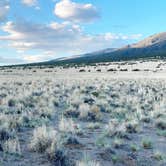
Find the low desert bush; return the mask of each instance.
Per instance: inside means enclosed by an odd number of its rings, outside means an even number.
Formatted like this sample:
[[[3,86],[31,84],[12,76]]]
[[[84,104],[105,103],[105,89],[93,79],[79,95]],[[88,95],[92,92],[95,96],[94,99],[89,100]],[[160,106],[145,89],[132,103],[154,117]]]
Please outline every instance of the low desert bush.
[[[161,136],[166,137],[166,130],[157,130],[157,135]]]
[[[8,101],[8,105],[9,107],[13,107],[16,106],[16,100],[12,99],[9,99]]]
[[[80,69],[79,72],[86,72],[86,70],[82,69]]]
[[[142,145],[144,149],[152,149],[153,148],[153,144],[151,140],[148,138],[144,138],[142,141]]]
[[[80,113],[75,109],[71,109],[73,108],[69,109],[64,112],[64,116],[68,118],[78,118]]]
[[[120,160],[118,156],[116,155],[112,155],[111,157],[112,161],[114,164],[118,162]]]
[[[139,123],[136,121],[135,120],[128,122],[126,125],[126,131],[129,133],[137,133],[139,130]]]
[[[50,148],[47,152],[47,155],[49,160],[53,165],[58,166],[68,166],[72,165],[71,162],[66,154],[67,153],[63,150],[65,149],[53,148],[51,150]]]
[[[115,138],[113,141],[113,147],[117,149],[118,149],[122,146],[124,145],[123,140],[118,138]]]
[[[105,136],[106,135],[103,135],[99,136],[96,140],[95,145],[100,148],[101,147],[110,147],[111,146]]]
[[[78,146],[82,146],[82,144],[80,142],[78,137],[77,136],[73,136],[69,135],[69,137],[68,135],[64,142],[64,144],[68,146],[69,144],[69,146],[73,146],[77,147]]]
[[[52,117],[54,112],[52,108],[47,107],[43,107],[39,109],[38,112],[40,114],[40,118],[41,117],[52,119],[50,118]]]
[[[166,130],[166,118],[160,118],[156,120],[155,124],[158,129],[162,130]]]
[[[130,148],[132,151],[133,152],[139,151],[137,150],[139,149],[138,146],[136,144],[132,144],[131,143]]]
[[[164,157],[162,153],[158,151],[154,152],[154,153],[152,157],[157,160],[160,161],[164,159]]]
[[[5,126],[1,126],[0,129],[0,141],[5,141],[9,139],[14,137],[14,132],[12,132],[7,128]]]

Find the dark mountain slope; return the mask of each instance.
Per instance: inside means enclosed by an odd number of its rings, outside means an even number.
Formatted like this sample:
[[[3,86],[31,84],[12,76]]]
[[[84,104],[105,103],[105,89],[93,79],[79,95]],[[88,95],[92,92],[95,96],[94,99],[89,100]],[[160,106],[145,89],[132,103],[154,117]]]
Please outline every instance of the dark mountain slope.
[[[66,59],[56,60],[47,62],[47,63],[51,63],[53,62],[57,64],[76,63],[90,63],[103,62],[116,61],[129,60],[133,60],[143,58],[166,58],[166,32],[162,33],[161,33],[153,35],[147,38],[142,41],[135,44],[129,45],[125,47],[118,49],[107,49],[107,51],[101,51],[93,53],[87,54],[80,56],[70,57]]]

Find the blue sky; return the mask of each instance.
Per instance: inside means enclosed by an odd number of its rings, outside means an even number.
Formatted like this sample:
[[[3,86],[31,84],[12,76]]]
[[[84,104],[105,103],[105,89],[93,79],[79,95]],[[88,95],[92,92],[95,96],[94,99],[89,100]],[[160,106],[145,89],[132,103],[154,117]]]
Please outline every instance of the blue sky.
[[[111,47],[119,47],[136,42],[150,35],[165,31],[166,25],[165,17],[166,17],[166,0],[87,0],[11,0],[0,1],[0,64],[8,64],[25,63],[49,60],[64,56],[68,56],[78,54],[94,51]]]

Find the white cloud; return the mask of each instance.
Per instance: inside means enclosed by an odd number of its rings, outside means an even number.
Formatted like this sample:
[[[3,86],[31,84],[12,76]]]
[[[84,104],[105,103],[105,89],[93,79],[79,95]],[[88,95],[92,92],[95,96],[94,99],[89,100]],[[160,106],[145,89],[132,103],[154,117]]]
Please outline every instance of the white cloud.
[[[10,8],[9,1],[7,0],[2,0],[4,1],[1,0],[0,3],[0,21],[4,21],[4,20],[6,17],[8,13]]]
[[[98,17],[99,19],[99,14],[96,8],[96,7],[91,4],[84,4],[72,2],[71,0],[61,0],[60,2],[56,3],[54,11],[55,15],[62,19],[70,21],[79,22],[90,22],[96,20]]]
[[[39,62],[43,59],[43,56],[39,55],[23,55],[23,60],[28,63]],[[44,59],[45,59],[45,58],[44,57]]]
[[[111,47],[113,48],[122,46],[126,44],[131,40],[138,39],[139,35],[128,35],[107,33],[94,35],[86,34],[79,25],[75,24],[71,24],[67,22],[61,23],[53,22],[48,25],[34,23],[28,22],[19,22],[15,23],[11,22],[7,22],[4,26],[1,27],[1,30],[6,31],[7,35],[0,36],[0,40],[4,42],[8,42],[10,47],[15,48],[19,52],[24,52],[25,55],[27,50],[37,50],[44,53],[41,55],[35,55],[29,56],[28,60],[28,55],[23,57],[23,59],[29,62],[32,61],[37,61],[51,59],[62,56],[66,56],[85,53]]]
[[[28,7],[35,6],[37,5],[37,0],[22,0],[22,3],[25,5],[30,6]]]
[[[21,63],[25,62],[24,60],[23,62],[22,58],[18,59],[20,58],[8,58],[1,56],[0,57],[0,65],[3,64],[14,64]]]
[[[46,51],[41,54],[23,54],[19,57],[22,58],[23,61],[27,63],[41,62],[46,61],[49,59],[55,59],[55,53],[50,51]]]

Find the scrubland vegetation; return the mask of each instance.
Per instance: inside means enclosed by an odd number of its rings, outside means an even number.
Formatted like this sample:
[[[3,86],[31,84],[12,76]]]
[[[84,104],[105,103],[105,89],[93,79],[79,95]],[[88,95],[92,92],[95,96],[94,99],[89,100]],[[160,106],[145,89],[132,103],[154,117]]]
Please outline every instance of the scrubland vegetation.
[[[30,165],[35,166],[39,165],[48,166],[52,165],[57,166],[104,166],[117,165],[133,166],[137,165],[148,166],[166,165],[166,80],[163,78],[143,78],[132,78],[130,74],[126,77],[116,78],[116,73],[114,78],[111,77],[111,71],[114,72],[119,69],[114,70],[107,66],[106,70],[107,74],[103,73],[95,68],[96,73],[90,73],[87,69],[75,69],[77,74],[61,72],[63,69],[48,69],[53,72],[45,72],[46,69],[31,69],[21,70],[15,69],[11,72],[0,71],[0,165],[11,165],[16,166],[21,165],[26,166]],[[121,75],[129,70],[120,70]],[[133,75],[140,72],[135,70]],[[80,70],[85,73],[79,73]]]

